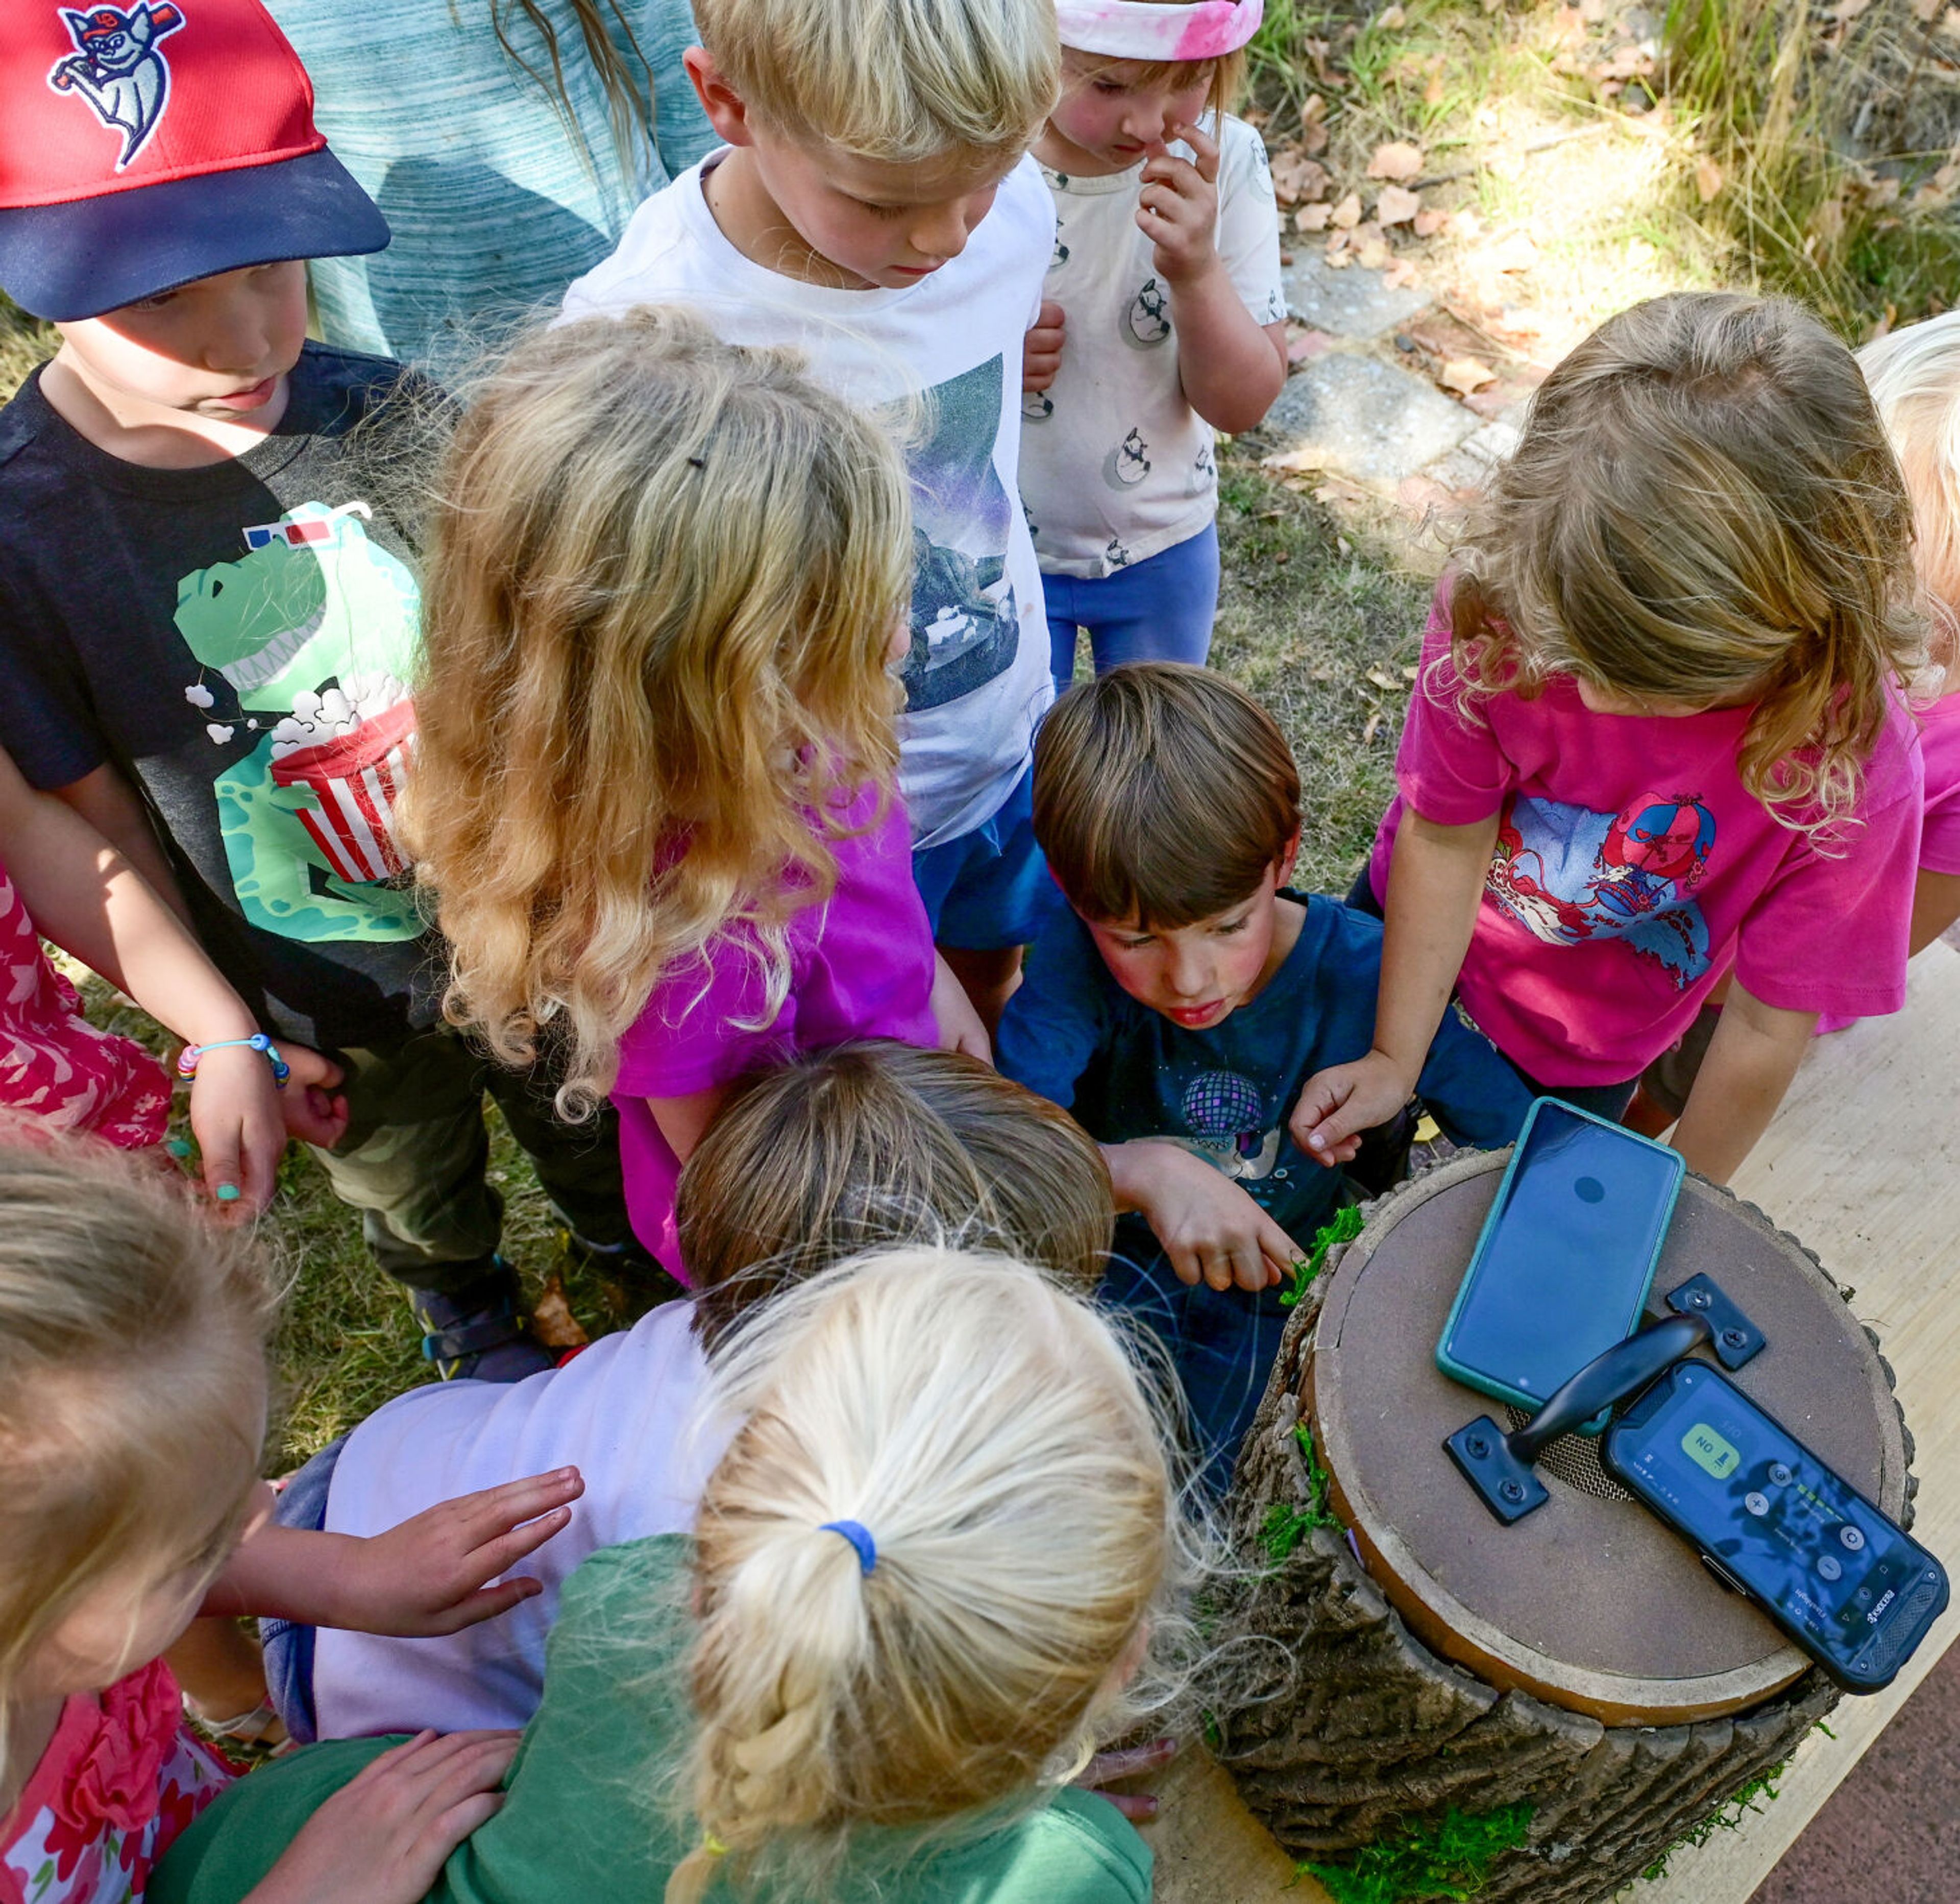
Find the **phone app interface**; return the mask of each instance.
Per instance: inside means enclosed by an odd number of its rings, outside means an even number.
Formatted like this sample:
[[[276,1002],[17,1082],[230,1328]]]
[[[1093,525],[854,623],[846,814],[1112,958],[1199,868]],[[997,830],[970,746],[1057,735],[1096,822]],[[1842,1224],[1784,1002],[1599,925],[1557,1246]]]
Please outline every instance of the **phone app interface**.
[[[1456,1363],[1542,1401],[1584,1364],[1624,1337],[1637,1320],[1681,1172],[1678,1160],[1637,1140],[1544,1103],[1538,1109],[1522,1154],[1504,1189],[1474,1272],[1475,1280],[1445,1346]]]
[[[1916,1599],[1927,1558],[1792,1438],[1710,1371],[1691,1364],[1677,1371],[1672,1393],[1650,1419],[1626,1422],[1615,1431],[1614,1459],[1742,1584],[1781,1609],[1787,1619],[1842,1659],[1855,1659],[1902,1604]]]

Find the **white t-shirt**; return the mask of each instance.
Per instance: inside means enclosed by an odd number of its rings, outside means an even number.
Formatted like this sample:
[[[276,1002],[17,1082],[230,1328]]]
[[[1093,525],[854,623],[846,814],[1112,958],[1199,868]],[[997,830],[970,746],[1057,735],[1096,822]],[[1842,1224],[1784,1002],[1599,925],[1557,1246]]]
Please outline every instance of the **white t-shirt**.
[[[1086,178],[1042,169],[1056,208],[1058,230],[1042,295],[1061,304],[1067,321],[1058,372],[1048,390],[1024,396],[1020,487],[1043,572],[1096,579],[1200,534],[1217,511],[1214,430],[1188,404],[1182,389],[1169,291],[1156,275],[1152,242],[1135,224],[1142,164],[1118,174]],[[1262,326],[1284,320],[1276,202],[1262,141],[1248,125],[1227,116],[1220,127],[1217,247],[1236,291]],[[1179,142],[1169,149],[1189,160],[1192,148]]]
[[[707,1365],[690,1327],[694,1305],[677,1300],[651,1311],[630,1330],[603,1337],[565,1366],[510,1385],[461,1380],[417,1390],[387,1404],[352,1431],[332,1476],[325,1524],[329,1531],[371,1536],[449,1498],[570,1464],[579,1466],[586,1484],[568,1526],[511,1571],[539,1578],[545,1590],[506,1614],[450,1636],[401,1639],[323,1628],[317,1634],[313,1694],[321,1738],[525,1724],[542,1696],[545,1647],[563,1581],[594,1550],[628,1540],[691,1530],[702,1491],[721,1450],[721,1438],[694,1425]]]
[[[1023,339],[1038,309],[1055,217],[1038,166],[1026,158],[1007,178],[960,256],[905,288],[845,290],[803,283],[749,261],[721,233],[705,201],[702,177],[726,153],[723,148],[641,205],[612,255],[571,285],[563,305],[567,318],[618,314],[638,304],[680,301],[700,307],[724,339],[745,345],[794,345],[807,352],[814,377],[865,408],[927,399],[902,431],[912,486],[915,567],[912,651],[903,669],[908,707],[902,725],[901,791],[912,818],[915,849],[937,845],[973,830],[998,811],[1028,765],[1033,730],[1052,696],[1039,571],[1017,494]]]

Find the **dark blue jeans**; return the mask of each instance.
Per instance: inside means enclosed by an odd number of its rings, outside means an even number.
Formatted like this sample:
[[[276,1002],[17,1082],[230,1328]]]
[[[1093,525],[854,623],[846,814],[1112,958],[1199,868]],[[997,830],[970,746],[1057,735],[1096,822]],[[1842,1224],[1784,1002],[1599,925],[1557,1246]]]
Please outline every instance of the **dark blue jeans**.
[[[315,1742],[318,1724],[313,1700],[313,1673],[316,1628],[269,1618],[259,1622],[269,1699],[293,1740],[301,1744]],[[313,1531],[323,1530],[331,1478],[347,1437],[344,1435],[326,1445],[289,1479],[276,1499],[273,1517],[277,1524]]]
[[[1254,1293],[1186,1285],[1179,1278],[1147,1224],[1137,1216],[1120,1219],[1110,1266],[1102,1283],[1098,1301],[1135,1317],[1163,1342],[1187,1403],[1195,1473],[1210,1493],[1221,1496],[1229,1485],[1242,1441],[1251,1425],[1291,1311],[1281,1305],[1281,1288]]]

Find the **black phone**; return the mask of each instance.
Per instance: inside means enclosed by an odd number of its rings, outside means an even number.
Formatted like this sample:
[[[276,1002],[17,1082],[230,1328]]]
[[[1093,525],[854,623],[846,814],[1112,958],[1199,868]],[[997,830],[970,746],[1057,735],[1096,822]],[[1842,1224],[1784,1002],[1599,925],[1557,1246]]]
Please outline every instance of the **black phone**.
[[[1756,1603],[1838,1684],[1852,1692],[1875,1692],[1890,1683],[1949,1603],[1949,1583],[1939,1562],[1711,1365],[1692,1359],[1675,1364],[1640,1395],[1607,1431],[1600,1450],[1604,1469],[1696,1548],[1716,1577]]]
[[[1536,1410],[1573,1373],[1626,1336],[1640,1321],[1685,1167],[1677,1152],[1554,1098],[1541,1097],[1532,1104],[1437,1345],[1437,1365],[1454,1379],[1529,1411]],[[1596,1434],[1605,1417],[1585,1428]]]

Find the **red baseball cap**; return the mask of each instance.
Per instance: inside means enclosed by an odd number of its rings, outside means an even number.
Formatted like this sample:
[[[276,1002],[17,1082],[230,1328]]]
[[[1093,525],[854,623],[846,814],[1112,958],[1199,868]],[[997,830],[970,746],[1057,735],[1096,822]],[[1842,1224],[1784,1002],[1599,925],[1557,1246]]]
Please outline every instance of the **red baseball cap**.
[[[390,230],[377,207],[330,152],[313,120],[313,88],[299,58],[258,0],[9,0],[0,45],[0,286],[27,311],[57,322],[92,317],[205,277],[257,263],[375,252],[389,244]]]

